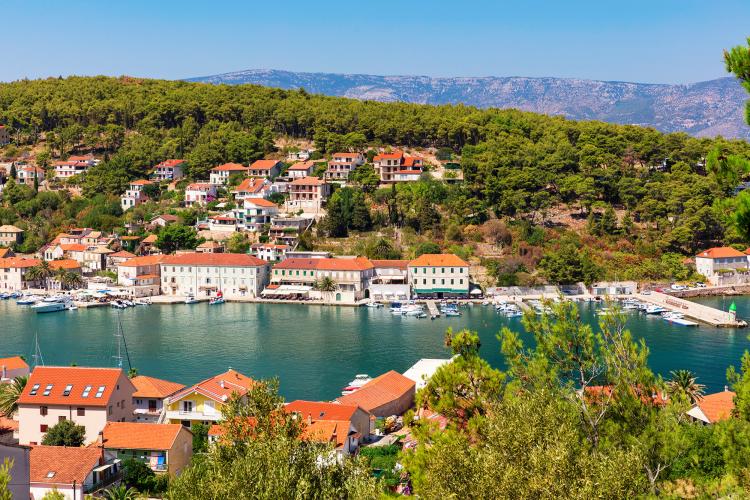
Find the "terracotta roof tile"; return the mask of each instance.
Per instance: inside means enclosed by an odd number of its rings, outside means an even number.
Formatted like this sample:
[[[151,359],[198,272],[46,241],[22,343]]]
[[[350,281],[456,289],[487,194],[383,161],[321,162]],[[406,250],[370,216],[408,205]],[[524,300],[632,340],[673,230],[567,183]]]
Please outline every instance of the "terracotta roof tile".
[[[244,192],[257,193],[263,190],[266,186],[264,179],[256,178],[247,178],[242,181],[232,192],[233,193]]]
[[[211,169],[213,171],[247,171],[249,168],[237,163],[225,163],[227,164],[220,165]]]
[[[724,391],[703,396],[696,404],[712,424],[730,418],[735,406],[734,402],[735,392],[731,391]]]
[[[0,358],[0,367],[4,367],[9,370],[15,370],[24,368],[28,369],[29,365],[19,356],[14,356],[12,357]]]
[[[179,255],[166,256],[162,262],[162,265],[192,265],[215,266],[219,267],[223,266],[230,267],[256,267],[266,265],[266,262],[248,254],[220,253],[216,254],[210,253],[187,253]]]
[[[696,255],[696,257],[714,259],[718,258],[741,257],[746,257],[745,254],[730,247],[715,247],[703,251]]]
[[[409,262],[409,267],[425,266],[426,267],[448,266],[463,267],[467,267],[470,265],[459,257],[453,254],[424,254]]]
[[[300,400],[296,400],[286,404],[285,409],[288,413],[299,413],[304,418],[311,416],[313,420],[350,420],[358,408],[356,405],[348,405],[335,403],[319,402]]]
[[[24,390],[19,398],[19,404],[44,405],[59,405],[106,406],[121,377],[122,370],[113,368],[69,367],[59,367],[37,366],[32,372]],[[67,385],[73,385],[69,396],[64,396],[64,391]],[[105,387],[100,397],[96,397],[99,387]],[[45,397],[44,393],[48,385],[52,386],[49,394]],[[83,394],[87,386],[91,387],[85,398]],[[37,390],[35,395],[30,394],[37,383]]]
[[[80,269],[81,265],[78,261],[71,259],[62,259],[58,260],[49,261],[50,268],[55,269],[62,269],[73,270]]]
[[[312,161],[307,161],[303,162],[298,162],[290,166],[288,170],[293,171],[303,171],[308,170],[314,167],[315,163]]]
[[[164,255],[149,255],[147,256],[135,257],[123,262],[117,265],[120,267],[131,267],[150,266],[158,264],[167,257]]]
[[[100,464],[101,454],[101,449],[93,447],[88,448],[76,447],[46,446],[32,446],[30,452],[30,483],[61,484],[72,484],[75,480],[76,484],[81,484],[92,470]]]
[[[256,161],[250,165],[250,169],[259,170],[269,170],[276,166],[279,162],[278,160],[262,159]]]
[[[373,259],[371,261],[375,268],[396,268],[406,270],[410,261],[407,260],[394,259],[390,260],[382,260]]]
[[[131,381],[137,390],[133,393],[133,397],[153,398],[163,399],[186,387],[181,384],[152,377],[141,375],[132,378]]]
[[[306,185],[319,186],[327,183],[322,179],[315,177],[307,176],[309,177],[298,178],[294,179],[291,183],[291,185]]]
[[[293,258],[287,259],[274,266],[274,269],[313,269],[317,270],[362,271],[370,269],[374,267],[371,261],[364,257],[358,257],[356,258],[317,258],[313,259],[301,258]]]
[[[278,208],[278,205],[268,200],[261,198],[245,198],[245,204],[253,204],[257,206],[271,208]]]
[[[170,401],[176,401],[186,396],[197,392],[218,402],[223,402],[235,393],[243,396],[255,382],[250,378],[230,368],[227,372],[215,376],[204,380],[192,386],[186,388],[178,392],[169,398]]]
[[[367,383],[355,392],[338,398],[337,401],[342,404],[351,405],[358,405],[367,411],[371,411],[399,398],[410,391],[414,392],[416,382],[392,370]]]
[[[109,255],[109,257],[124,258],[131,259],[136,257],[136,255],[131,253],[127,251],[122,250],[117,252],[116,252]]]
[[[132,181],[129,183],[132,185],[148,185],[153,184],[153,182],[148,180],[142,179],[138,180]]]
[[[108,422],[103,430],[104,444],[105,448],[116,449],[155,450],[170,450],[183,427],[181,424],[136,423],[132,422]]]

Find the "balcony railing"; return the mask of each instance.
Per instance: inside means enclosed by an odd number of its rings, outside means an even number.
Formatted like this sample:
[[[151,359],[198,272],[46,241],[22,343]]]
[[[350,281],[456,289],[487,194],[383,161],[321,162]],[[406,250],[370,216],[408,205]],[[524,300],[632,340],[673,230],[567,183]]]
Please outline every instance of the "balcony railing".
[[[173,420],[208,420],[217,421],[221,419],[221,413],[217,411],[215,412],[208,412],[192,411],[178,410],[176,411],[167,411],[167,418]]]

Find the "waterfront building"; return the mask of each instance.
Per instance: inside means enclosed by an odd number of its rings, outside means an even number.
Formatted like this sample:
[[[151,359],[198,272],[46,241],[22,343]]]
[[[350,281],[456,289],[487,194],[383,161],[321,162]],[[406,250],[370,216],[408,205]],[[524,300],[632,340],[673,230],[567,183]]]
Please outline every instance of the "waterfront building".
[[[145,202],[148,198],[144,191],[145,186],[153,184],[153,182],[145,179],[141,179],[139,180],[131,181],[129,187],[121,197],[121,206],[123,211],[127,211],[127,210]]]
[[[11,383],[15,378],[28,376],[30,373],[29,365],[19,356],[0,358],[0,383]]]
[[[249,170],[243,165],[236,163],[227,163],[211,169],[209,177],[209,183],[215,185],[225,185],[227,182],[230,176],[235,175],[246,176]]]
[[[16,226],[10,225],[0,225],[0,246],[9,247],[21,243],[23,236],[24,231]]]
[[[215,200],[217,195],[216,185],[212,183],[192,183],[187,186],[185,192],[185,207],[191,207],[195,205],[204,206],[208,203]]]
[[[135,257],[125,261],[117,265],[117,283],[125,288],[129,296],[136,298],[142,297],[159,295],[161,288],[160,280],[161,272],[160,264],[165,257],[164,255],[149,255],[147,256]]]
[[[247,198],[267,198],[273,191],[271,182],[267,179],[263,178],[246,178],[236,188],[231,191],[238,203]]]
[[[88,246],[82,243],[59,243],[59,244],[48,246],[44,251],[45,260],[53,261],[61,259],[68,259],[73,260],[79,263],[83,273],[93,273],[107,268],[107,256],[115,252],[103,246]]]
[[[373,159],[373,164],[376,171],[380,177],[381,182],[386,183],[413,181],[418,180],[423,172],[423,160],[419,157],[406,156],[403,151],[397,150],[390,153],[383,153],[376,155]]]
[[[408,267],[409,282],[416,297],[447,298],[457,298],[469,296],[469,264],[454,254],[424,254],[409,262]]]
[[[66,419],[85,427],[85,442],[90,443],[95,440],[108,421],[129,421],[133,419],[132,396],[135,388],[123,370],[118,368],[60,367],[36,366],[32,372],[18,402],[19,438],[20,444],[40,444],[48,428]]]
[[[179,391],[166,400],[167,408],[166,418],[169,423],[177,423],[189,428],[194,424],[199,422],[208,425],[221,421],[221,409],[225,402],[233,395],[243,397],[254,383],[252,379],[230,368],[227,372],[211,377]]]
[[[154,168],[151,178],[156,181],[173,181],[178,180],[184,177],[184,169],[186,165],[185,160],[179,159],[168,159],[157,164]]]
[[[375,259],[371,261],[375,269],[375,274],[372,279],[369,286],[369,296],[372,300],[379,301],[393,301],[406,300],[411,297],[411,290],[408,280],[408,260],[377,260]]]
[[[298,178],[303,178],[312,175],[315,166],[315,162],[311,161],[302,161],[294,164],[289,167],[287,171],[287,176],[293,179]]]
[[[705,395],[699,399],[687,413],[693,420],[707,424],[713,424],[731,418],[735,407],[734,400],[736,396],[735,392],[729,390],[726,386],[724,391],[712,394]]]
[[[283,163],[277,160],[262,159],[256,161],[249,166],[249,175],[252,177],[272,178],[277,176],[280,174]]]
[[[350,173],[359,166],[365,164],[365,157],[360,153],[334,153],[330,162],[329,160],[325,176],[326,180],[339,181],[346,181],[348,178]]]
[[[358,406],[378,417],[388,417],[394,415],[402,415],[414,406],[416,382],[392,370],[373,379],[354,392],[340,397],[335,400],[341,404]]]
[[[192,447],[193,433],[181,424],[136,423],[130,422],[108,422],[104,429],[103,434],[95,446],[103,445],[107,451],[114,454],[116,458],[122,461],[131,459],[144,463],[153,471],[157,473],[167,473],[174,476],[180,473],[189,463],[193,453]]]
[[[164,408],[164,401],[176,392],[186,387],[182,384],[142,375],[138,375],[130,379],[136,389],[133,395],[134,418],[138,422],[157,422]]]
[[[253,244],[250,248],[251,254],[262,260],[269,262],[275,262],[284,260],[286,257],[286,252],[290,249],[289,245],[265,243],[260,243],[258,244]]]
[[[30,464],[29,485],[29,499],[42,499],[48,494],[55,492],[62,495],[66,500],[81,500],[90,493],[110,485],[121,477],[120,462],[113,459],[115,455],[99,447],[31,446],[29,457]]]
[[[266,295],[274,295],[283,294],[286,289],[292,289],[299,293],[315,298],[320,298],[330,302],[339,303],[353,303],[364,298],[371,279],[374,275],[374,265],[365,257],[341,257],[339,258],[308,259],[288,258],[272,267],[271,284],[278,286],[267,291]],[[326,292],[314,290],[315,285],[325,278],[329,278],[336,284],[336,290]]]
[[[17,173],[17,177],[16,181],[20,184],[24,184],[29,186],[33,186],[35,177],[37,180],[38,184],[41,184],[45,177],[44,169],[34,166],[28,166],[28,165],[18,169]]]
[[[29,268],[39,265],[42,261],[40,259],[17,257],[10,257],[8,258],[0,258],[0,290],[5,291],[17,291],[29,288],[43,288],[45,284],[37,280],[32,281],[27,279],[26,274]],[[76,261],[68,259],[56,260],[48,262],[53,270],[64,269],[81,274],[80,264]],[[61,285],[55,276],[47,281],[47,287],[53,290],[60,289]]]
[[[263,198],[244,198],[241,207],[237,208],[233,211],[234,218],[238,221],[238,225],[242,230],[254,233],[260,232],[265,225],[270,225],[271,219],[277,215],[279,211],[278,205],[270,201]]]
[[[319,178],[309,176],[307,177],[296,178],[288,185],[289,193],[289,198],[287,203],[289,210],[320,210],[322,206],[330,194],[331,188],[330,184]]]
[[[730,247],[715,247],[702,251],[695,256],[696,273],[703,275],[713,285],[740,284],[750,282],[750,272],[747,255]]]
[[[268,276],[267,263],[253,256],[246,254],[218,253],[188,253],[180,255],[168,256],[160,263],[163,295],[182,296],[191,295],[205,297],[210,297],[221,291],[225,298],[252,297],[259,296],[267,282]]]

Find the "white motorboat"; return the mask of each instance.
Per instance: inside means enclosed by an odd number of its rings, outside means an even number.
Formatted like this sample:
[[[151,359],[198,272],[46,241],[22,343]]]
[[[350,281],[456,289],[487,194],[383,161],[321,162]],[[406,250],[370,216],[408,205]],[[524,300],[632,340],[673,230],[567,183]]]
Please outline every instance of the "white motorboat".
[[[198,298],[197,300],[193,295],[189,295],[184,299],[184,303],[187,304],[194,304],[199,302]]]
[[[419,316],[423,314],[424,314],[422,306],[414,305],[412,306],[408,306],[404,308],[402,313],[406,316]]]
[[[24,296],[18,299],[16,302],[17,305],[31,305],[36,303],[43,299],[42,298],[38,296],[32,295],[27,295],[29,296]]]
[[[384,306],[382,305],[384,304],[373,301],[366,303],[366,307],[373,308],[380,308]]]
[[[46,297],[42,299],[42,302],[49,303],[51,303],[62,302],[66,300],[70,300],[71,299],[67,296],[61,295],[56,295],[52,296]]]
[[[61,311],[71,309],[74,305],[70,298],[65,299],[54,301],[42,301],[35,304],[30,307],[37,313],[44,313]]]
[[[357,374],[353,380],[342,390],[342,395],[350,394],[358,390],[373,379],[367,374]]]
[[[654,315],[663,313],[668,311],[668,310],[660,306],[656,305],[649,305],[645,310],[646,314],[650,314]]]

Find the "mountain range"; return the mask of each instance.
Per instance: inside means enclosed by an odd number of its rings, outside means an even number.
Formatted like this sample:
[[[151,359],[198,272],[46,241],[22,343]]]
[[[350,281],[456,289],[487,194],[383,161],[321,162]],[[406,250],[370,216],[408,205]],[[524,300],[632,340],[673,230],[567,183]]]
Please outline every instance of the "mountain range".
[[[187,79],[191,81],[218,84],[254,84],[285,89],[303,88],[308,92],[359,99],[389,102],[394,101],[428,104],[463,104],[486,108],[512,108],[551,115],[560,115],[577,120],[599,120],[614,123],[650,126],[665,132],[685,132],[695,136],[717,136],[750,139],[750,129],[744,119],[744,103],[748,96],[736,78],[729,77],[689,84],[651,84],[566,78],[488,77],[383,76],[359,74],[314,73],[255,69]]]

